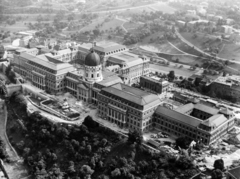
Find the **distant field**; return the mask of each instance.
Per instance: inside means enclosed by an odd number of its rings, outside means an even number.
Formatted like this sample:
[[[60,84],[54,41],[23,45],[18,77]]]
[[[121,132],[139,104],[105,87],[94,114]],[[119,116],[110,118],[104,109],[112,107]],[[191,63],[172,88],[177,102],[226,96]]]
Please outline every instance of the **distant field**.
[[[25,23],[19,22],[15,23],[17,24],[11,25],[4,25],[0,24],[0,29],[5,31],[16,32],[21,31],[28,30],[28,27],[23,24]]]
[[[155,10],[162,11],[164,13],[172,14],[173,13],[177,10],[175,9],[172,7],[171,7],[167,4],[163,2],[160,2],[160,3],[152,5],[150,5],[151,8]]]

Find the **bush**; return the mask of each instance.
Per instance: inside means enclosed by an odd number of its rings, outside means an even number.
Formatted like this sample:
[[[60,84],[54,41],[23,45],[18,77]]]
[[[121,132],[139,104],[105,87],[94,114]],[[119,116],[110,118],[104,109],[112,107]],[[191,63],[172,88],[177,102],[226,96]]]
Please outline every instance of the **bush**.
[[[97,122],[93,120],[91,116],[87,116],[84,120],[83,124],[88,128],[95,128],[99,127],[99,123],[97,123]]]

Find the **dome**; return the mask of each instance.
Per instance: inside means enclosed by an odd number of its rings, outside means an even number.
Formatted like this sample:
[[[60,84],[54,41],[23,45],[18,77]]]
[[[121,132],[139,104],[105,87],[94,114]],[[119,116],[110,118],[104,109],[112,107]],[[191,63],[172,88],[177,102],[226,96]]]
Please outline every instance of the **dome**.
[[[93,51],[91,51],[85,58],[85,65],[88,66],[97,66],[101,64],[100,56],[96,53]]]

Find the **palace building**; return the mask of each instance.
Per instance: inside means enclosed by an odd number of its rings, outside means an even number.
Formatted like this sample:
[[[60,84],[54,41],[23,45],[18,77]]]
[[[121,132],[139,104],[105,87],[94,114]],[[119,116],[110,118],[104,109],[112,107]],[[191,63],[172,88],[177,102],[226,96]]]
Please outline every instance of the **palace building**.
[[[78,99],[83,101],[97,104],[97,96],[101,88],[113,85],[116,83],[122,83],[122,80],[115,73],[104,71],[102,70],[102,66],[101,62],[100,57],[96,52],[92,50],[87,56],[86,55],[84,69],[81,71],[78,70],[74,71],[68,73],[66,77],[66,91],[67,91],[74,95]]]
[[[154,115],[153,120],[154,127],[175,135],[179,137],[181,136],[185,136],[193,140],[201,140],[205,144],[209,144],[213,143],[228,133],[234,127],[235,117],[233,113],[227,109],[217,110],[219,109],[209,107],[202,104],[194,104],[190,103],[182,106],[175,110],[169,109],[162,106],[158,107]]]
[[[80,60],[79,58],[79,63],[82,64],[84,63],[86,55],[88,54],[91,49],[93,49],[100,57],[104,68],[106,63],[106,62],[110,56],[111,56],[115,54],[121,53],[129,50],[125,47],[127,46],[122,45],[112,42],[107,42],[103,41],[103,42],[96,43],[96,42],[92,44],[88,43],[86,44],[78,45],[78,49]]]
[[[62,62],[60,61],[45,55],[40,55],[34,56],[34,55],[23,52],[23,53],[14,56],[14,58],[12,62],[14,65],[14,71],[15,71],[33,83],[33,85],[43,90],[45,90],[49,92],[56,93],[61,92],[65,90],[65,78],[68,72],[73,71],[75,70],[73,66],[71,64]]]
[[[139,56],[129,52],[121,52],[123,53],[116,54],[109,57],[107,61],[107,67],[109,68],[113,66],[114,67],[119,67],[118,70],[119,71],[116,71],[122,79],[125,84],[132,85],[132,84],[140,82],[140,77],[143,76],[148,76],[150,71],[149,68],[149,64],[150,60],[144,56]],[[113,68],[114,71],[117,68]]]
[[[130,86],[120,83],[104,88],[103,88],[98,95],[98,113],[100,117],[116,124],[122,127],[126,127],[132,130],[137,130],[143,132],[147,131],[152,128],[152,116],[157,108],[161,102],[157,95],[152,94]]]

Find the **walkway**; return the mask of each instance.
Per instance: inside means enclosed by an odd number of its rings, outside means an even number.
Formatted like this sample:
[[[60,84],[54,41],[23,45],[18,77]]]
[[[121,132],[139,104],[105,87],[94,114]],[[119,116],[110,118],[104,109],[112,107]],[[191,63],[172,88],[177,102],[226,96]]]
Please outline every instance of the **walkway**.
[[[124,22],[121,24],[121,28],[127,33],[128,31],[124,26],[125,23],[128,22],[130,22],[126,20],[118,17],[117,15],[116,18],[116,19]]]
[[[6,170],[10,178],[11,179],[28,179],[28,174],[23,164],[23,162],[18,155],[14,149],[11,145],[6,134],[7,113],[7,108],[5,107],[2,113],[0,113],[0,135],[3,141],[5,142],[6,146],[6,150],[11,160],[15,162],[11,163],[4,163],[5,167]]]

